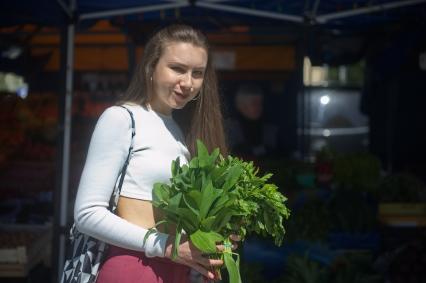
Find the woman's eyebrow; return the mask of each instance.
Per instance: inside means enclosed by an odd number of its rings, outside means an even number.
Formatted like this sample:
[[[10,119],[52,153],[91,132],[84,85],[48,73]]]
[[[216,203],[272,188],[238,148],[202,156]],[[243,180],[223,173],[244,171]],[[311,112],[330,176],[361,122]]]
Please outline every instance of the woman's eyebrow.
[[[186,68],[189,66],[185,64],[177,61],[172,60],[167,63],[167,64],[172,66],[176,66],[184,68]]]
[[[176,61],[172,60],[168,62],[169,65],[173,65],[183,67],[187,67],[185,68],[189,67],[189,65]],[[196,66],[192,69],[199,70],[204,70],[207,68],[204,66]]]
[[[175,64],[185,66],[185,64],[173,59],[171,59],[166,62],[169,64]]]

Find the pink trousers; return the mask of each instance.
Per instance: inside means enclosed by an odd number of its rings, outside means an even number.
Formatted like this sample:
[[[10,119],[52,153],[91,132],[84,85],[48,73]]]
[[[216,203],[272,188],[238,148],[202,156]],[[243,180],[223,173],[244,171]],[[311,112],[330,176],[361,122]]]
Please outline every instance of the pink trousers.
[[[143,252],[139,252],[125,249],[114,246],[110,246],[106,260],[102,265],[99,272],[97,283],[188,283],[190,279],[190,268],[188,267],[174,262],[169,259],[156,257],[150,258],[146,257]]]

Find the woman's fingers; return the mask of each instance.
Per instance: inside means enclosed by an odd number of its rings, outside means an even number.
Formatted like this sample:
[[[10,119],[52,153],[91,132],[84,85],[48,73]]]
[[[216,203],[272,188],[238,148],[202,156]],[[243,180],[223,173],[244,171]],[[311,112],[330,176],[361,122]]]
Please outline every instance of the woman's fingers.
[[[194,258],[194,262],[195,261],[199,264],[206,267],[219,267],[223,265],[223,261],[219,259],[214,259],[208,258],[208,255],[204,256],[200,256],[196,258]]]
[[[234,250],[238,248],[238,242],[241,241],[241,237],[240,236],[235,234],[231,234],[229,237],[230,241],[231,239],[232,246],[231,244],[231,249]],[[224,244],[218,244],[217,246],[216,244],[217,251],[221,252],[224,251]]]
[[[212,279],[212,280],[217,279],[214,270],[215,267],[219,267],[223,265],[223,261],[218,259],[211,259],[200,256],[189,261],[184,259],[181,259],[182,263],[188,266],[189,266],[200,273],[207,278]]]
[[[219,259],[210,259],[202,255],[201,251],[196,248],[192,243],[185,239],[179,246],[178,257],[177,261],[182,264],[183,264],[192,268],[207,278],[213,280],[218,279],[213,270],[217,267],[223,266],[223,261]],[[165,255],[170,258],[172,253],[172,244],[175,239],[169,238],[168,242]]]
[[[218,245],[216,245],[216,248],[218,252],[223,252],[225,248],[226,247],[222,244]],[[238,244],[234,243],[232,243],[231,248],[233,250],[234,250],[238,248]]]
[[[189,261],[186,265],[190,266],[192,268],[204,276],[210,279],[215,279],[215,276],[213,272],[202,266],[195,263],[190,263]]]
[[[214,267],[219,267],[223,265],[223,261],[219,259],[208,259],[208,262],[209,266]]]

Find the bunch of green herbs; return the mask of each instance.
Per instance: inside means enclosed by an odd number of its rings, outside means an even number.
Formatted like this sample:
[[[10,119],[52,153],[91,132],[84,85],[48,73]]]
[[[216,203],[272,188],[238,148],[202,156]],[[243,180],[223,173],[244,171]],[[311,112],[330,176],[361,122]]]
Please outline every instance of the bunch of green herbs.
[[[269,235],[273,238],[276,245],[281,245],[285,232],[283,221],[289,217],[289,211],[285,205],[286,198],[279,192],[277,186],[266,182],[272,175],[259,176],[259,171],[253,164],[231,156],[223,157],[217,148],[210,154],[205,146],[201,141],[197,141],[197,155],[190,160],[188,164],[180,164],[179,158],[172,162],[172,177],[169,184],[161,183],[155,183],[153,191],[153,205],[161,209],[164,213],[164,219],[157,224],[172,224],[176,227],[172,258],[176,259],[178,252],[177,248],[181,239],[183,230],[194,245],[205,254],[209,254],[213,258],[221,258],[229,274],[230,283],[241,282],[239,270],[239,255],[231,250],[232,245],[229,235],[238,234],[242,240],[250,233],[255,233],[265,236]],[[220,252],[216,249],[216,243],[223,243],[225,249]]]

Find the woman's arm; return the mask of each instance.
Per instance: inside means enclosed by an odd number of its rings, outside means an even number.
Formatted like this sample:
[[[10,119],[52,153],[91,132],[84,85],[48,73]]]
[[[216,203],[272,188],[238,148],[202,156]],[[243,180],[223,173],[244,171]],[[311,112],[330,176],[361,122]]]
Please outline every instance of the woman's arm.
[[[148,230],[138,226],[114,214],[108,209],[109,201],[119,174],[127,156],[131,140],[131,122],[130,117],[126,110],[119,107],[110,107],[100,116],[92,136],[86,161],[78,189],[74,212],[74,218],[78,230],[86,234],[111,244],[124,248],[140,251],[144,251],[146,255],[151,257],[155,256],[164,257],[165,247],[168,235],[160,232],[151,234],[143,246],[143,240]]]

